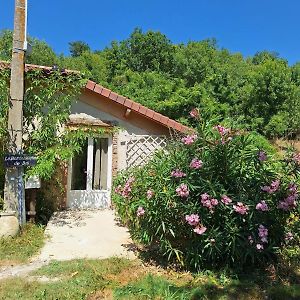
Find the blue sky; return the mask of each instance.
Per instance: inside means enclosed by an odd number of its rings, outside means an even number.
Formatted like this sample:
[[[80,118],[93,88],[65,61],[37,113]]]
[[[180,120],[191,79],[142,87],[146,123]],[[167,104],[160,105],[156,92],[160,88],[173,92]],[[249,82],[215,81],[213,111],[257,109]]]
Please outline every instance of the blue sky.
[[[30,35],[46,41],[53,47],[56,52],[68,54],[68,42],[76,40],[82,40],[88,43],[92,49],[101,49],[110,44],[112,40],[121,40],[127,38],[135,27],[141,27],[144,31],[151,30],[160,31],[175,43],[186,42],[190,40],[200,40],[208,38],[216,38],[220,47],[226,48],[233,52],[241,52],[244,56],[254,55],[257,51],[266,50],[275,51],[288,60],[290,64],[300,61],[300,20],[299,16],[300,6],[300,0],[185,0],[84,0],[28,0],[29,9],[28,30]],[[13,28],[13,12],[14,0],[0,0],[0,29]]]

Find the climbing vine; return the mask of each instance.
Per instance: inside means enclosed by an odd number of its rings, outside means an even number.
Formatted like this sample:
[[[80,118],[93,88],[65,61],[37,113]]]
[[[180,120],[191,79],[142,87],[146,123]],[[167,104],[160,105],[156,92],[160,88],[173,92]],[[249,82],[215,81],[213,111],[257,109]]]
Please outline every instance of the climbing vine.
[[[54,172],[58,161],[67,160],[80,150],[84,140],[93,132],[96,132],[92,129],[71,131],[64,128],[64,126],[69,117],[72,103],[75,102],[86,82],[84,75],[76,72],[68,72],[57,70],[34,69],[26,71],[25,80],[25,93],[23,111],[23,129],[24,133],[23,144],[23,152],[37,156],[38,160],[37,165],[33,168],[26,170],[27,174],[36,174],[42,178],[49,179]],[[9,96],[9,83],[10,71],[8,68],[0,70],[0,158],[3,162],[3,156],[6,151],[7,137],[7,123]],[[0,163],[0,196],[3,192],[4,178],[3,163]]]

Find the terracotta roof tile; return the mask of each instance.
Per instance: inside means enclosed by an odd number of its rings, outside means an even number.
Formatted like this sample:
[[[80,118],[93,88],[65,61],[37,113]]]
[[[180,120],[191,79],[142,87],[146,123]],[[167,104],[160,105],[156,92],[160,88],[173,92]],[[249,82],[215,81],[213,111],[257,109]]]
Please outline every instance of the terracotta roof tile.
[[[149,109],[147,109],[146,114],[146,116],[150,118],[151,120],[153,117],[155,112],[153,110]]]
[[[161,119],[160,120],[161,123],[165,125],[169,124],[168,123],[169,118],[165,116],[162,115]]]
[[[94,82],[89,80],[86,84],[86,88],[90,90],[94,90],[96,83]]]
[[[140,104],[135,102],[134,102],[131,108],[133,110],[137,112],[138,112],[140,108]]]
[[[153,116],[153,119],[156,121],[160,122],[162,115],[160,113],[156,113],[156,111]]]
[[[134,102],[131,100],[126,98],[126,99],[123,105],[126,107],[131,109],[132,106]]]
[[[116,100],[116,102],[122,105],[123,105],[126,99],[126,98],[120,95],[119,94]]]
[[[141,114],[145,114],[147,110],[148,109],[144,106],[140,105],[138,112]]]
[[[111,92],[109,96],[110,99],[114,101],[116,101],[117,97],[118,99],[118,94],[113,92]]]
[[[94,88],[94,92],[99,93],[97,94],[101,94],[101,93],[103,89],[104,88],[100,85],[96,84]]]
[[[175,122],[175,124],[173,128],[178,131],[182,131],[183,127],[182,124],[181,124],[177,122]]]
[[[105,97],[109,97],[109,96],[111,92],[111,90],[104,88],[103,88],[101,92],[101,95]]]

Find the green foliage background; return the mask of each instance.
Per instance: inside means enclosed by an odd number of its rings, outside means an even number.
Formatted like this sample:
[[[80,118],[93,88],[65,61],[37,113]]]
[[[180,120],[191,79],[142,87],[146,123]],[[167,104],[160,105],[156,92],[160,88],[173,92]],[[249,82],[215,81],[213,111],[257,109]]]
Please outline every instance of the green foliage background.
[[[26,58],[28,63],[51,65],[83,71],[89,78],[145,105],[184,123],[191,126],[186,114],[194,107],[198,107],[209,118],[220,116],[237,127],[255,130],[264,135],[271,138],[285,136],[294,137],[299,133],[300,123],[300,62],[290,67],[286,60],[280,57],[275,53],[266,51],[260,52],[252,57],[244,58],[240,53],[231,53],[227,50],[219,48],[215,40],[192,41],[186,44],[173,44],[163,33],[150,31],[144,33],[139,29],[135,29],[128,39],[118,42],[113,42],[103,50],[92,51],[86,43],[81,41],[70,42],[70,56],[56,55],[52,48],[44,42],[33,38],[29,39],[33,47],[33,53]],[[12,33],[8,31],[3,31],[0,35],[0,59],[10,60]]]

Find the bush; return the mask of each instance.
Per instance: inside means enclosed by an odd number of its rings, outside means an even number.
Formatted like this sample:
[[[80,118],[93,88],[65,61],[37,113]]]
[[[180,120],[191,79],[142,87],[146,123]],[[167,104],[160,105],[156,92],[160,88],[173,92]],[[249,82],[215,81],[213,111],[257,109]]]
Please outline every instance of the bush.
[[[120,218],[129,228],[133,238],[137,241],[156,250],[158,255],[192,270],[197,270],[204,266],[219,266],[223,264],[239,268],[260,263],[265,263],[275,259],[278,252],[286,243],[297,238],[296,233],[292,232],[293,228],[299,228],[299,211],[297,207],[300,156],[289,154],[288,158],[280,158],[257,146],[265,143],[254,134],[227,129],[219,125],[215,126],[197,117],[197,132],[171,143],[165,152],[158,152],[153,159],[143,167],[120,174],[115,181],[115,191],[113,195],[113,201]],[[290,222],[292,215],[294,221]]]

